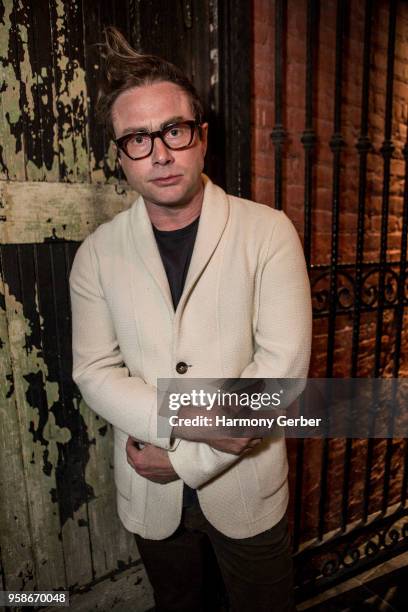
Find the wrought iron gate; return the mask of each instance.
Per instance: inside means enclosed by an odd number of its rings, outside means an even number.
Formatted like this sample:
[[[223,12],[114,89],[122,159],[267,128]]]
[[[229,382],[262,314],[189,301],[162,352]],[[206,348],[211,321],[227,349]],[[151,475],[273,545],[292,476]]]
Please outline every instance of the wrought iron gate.
[[[407,376],[407,370],[402,370],[402,349],[404,342],[404,309],[407,305],[408,155],[408,130],[405,144],[397,145],[393,140],[393,111],[396,55],[397,51],[396,25],[404,5],[394,0],[387,2],[350,2],[339,0],[335,3],[335,66],[333,84],[332,134],[329,144],[331,152],[331,220],[329,252],[313,251],[314,234],[312,216],[318,202],[314,178],[319,140],[315,122],[318,117],[315,99],[318,67],[320,12],[328,4],[308,0],[307,5],[307,25],[305,41],[305,123],[301,141],[304,151],[304,248],[311,279],[316,329],[324,330],[326,341],[325,363],[315,375],[329,378],[337,375],[336,352],[339,330],[350,337],[344,353],[348,365],[341,367],[341,376]],[[295,468],[294,497],[294,539],[298,598],[303,599],[407,549],[408,524],[407,518],[408,440],[354,440],[298,441],[293,455]],[[275,4],[275,123],[271,136],[275,149],[275,200],[277,208],[282,208],[286,140],[292,126],[283,124],[284,106],[284,77],[287,66],[285,47],[287,4],[277,0]],[[344,91],[345,47],[354,13],[359,6],[363,11],[363,41],[360,58],[354,57],[354,72],[361,71],[359,133],[352,144],[345,144],[343,119],[345,108]],[[373,36],[387,24],[387,49],[385,54],[385,101],[381,146],[375,147],[371,137],[372,130],[370,110],[370,79],[379,78],[373,67]],[[358,167],[354,206],[356,212],[354,257],[340,259],[339,254],[343,197],[341,177],[345,170],[343,159],[346,150]],[[380,230],[376,256],[366,257],[367,217],[369,205],[368,166],[371,154],[382,158]],[[391,255],[389,246],[391,162],[393,158],[403,160],[404,168],[396,214],[401,216],[398,248]],[[314,503],[318,506],[307,538],[302,520],[307,509],[305,494],[305,460],[313,450],[315,463]],[[361,346],[367,340],[362,331],[367,322],[376,329],[372,333],[373,356],[369,366],[361,363]],[[332,487],[337,488],[339,511],[330,517],[329,498]],[[353,473],[357,465],[359,470],[359,487]],[[352,494],[358,492],[358,504],[353,504]],[[400,30],[405,33],[408,27],[400,20]],[[385,332],[389,342],[384,346]]]

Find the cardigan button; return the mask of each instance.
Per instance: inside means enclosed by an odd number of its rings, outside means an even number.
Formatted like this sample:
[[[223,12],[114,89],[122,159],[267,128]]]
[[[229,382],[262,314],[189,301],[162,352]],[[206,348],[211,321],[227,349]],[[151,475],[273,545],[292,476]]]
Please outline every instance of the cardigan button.
[[[186,373],[188,369],[188,365],[184,362],[178,362],[176,366],[176,370],[178,374],[184,374]]]

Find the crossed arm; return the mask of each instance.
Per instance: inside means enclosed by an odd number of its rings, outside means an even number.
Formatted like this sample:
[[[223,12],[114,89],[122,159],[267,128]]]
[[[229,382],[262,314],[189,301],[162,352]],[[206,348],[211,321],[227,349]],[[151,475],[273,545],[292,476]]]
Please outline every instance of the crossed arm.
[[[129,436],[126,446],[127,457],[127,461],[136,472],[143,477],[157,483],[164,484],[178,479],[179,476],[172,465],[168,451],[162,449],[150,444],[144,445],[140,445],[138,441]],[[181,439],[207,444],[213,448],[224,453],[228,453],[237,458],[243,454],[249,451],[262,441],[262,438],[251,437],[227,438],[208,438],[203,434],[201,435],[193,428],[174,427],[171,435]],[[192,411],[188,409],[185,411],[188,416],[193,416]]]

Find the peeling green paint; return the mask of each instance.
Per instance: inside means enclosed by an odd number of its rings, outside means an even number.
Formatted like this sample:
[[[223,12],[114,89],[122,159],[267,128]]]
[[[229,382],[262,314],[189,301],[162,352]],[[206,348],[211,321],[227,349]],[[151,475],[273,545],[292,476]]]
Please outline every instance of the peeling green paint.
[[[5,295],[2,290],[0,293],[0,382],[0,405],[5,405],[6,401],[14,392],[14,387],[9,350],[9,333],[7,327],[7,323],[5,307]],[[0,275],[0,289],[3,289],[3,281]]]
[[[111,427],[102,419],[97,420],[95,415],[81,397],[78,405],[78,409],[83,417],[84,421],[87,423],[89,435],[93,437],[94,443],[89,446],[89,460],[86,465],[85,472],[85,478],[92,486],[94,493],[94,499],[90,501],[91,504],[96,503],[100,496],[106,496],[108,493],[115,498],[115,491],[113,483],[113,473],[111,469],[113,461],[113,439]],[[101,426],[101,422],[107,425],[109,433],[105,438],[96,434]]]
[[[22,58],[20,58],[20,65],[21,79],[25,87],[25,91],[26,101],[23,107],[23,110],[28,117],[32,120],[34,119],[34,111],[35,103],[33,93],[33,87],[36,82],[36,80],[33,74],[30,59],[28,45],[28,37],[27,26],[20,22],[17,25],[17,33],[22,49]],[[23,6],[21,0],[18,4],[20,8]]]
[[[20,0],[14,3],[8,0],[5,4],[4,23],[0,24],[0,75],[2,92],[0,113],[3,120],[0,125],[3,171],[4,177],[19,180],[58,180],[59,174],[57,153],[54,149],[57,138],[56,126],[51,127],[51,140],[49,131],[46,135],[45,152],[41,149],[40,132],[44,130],[44,120],[49,123],[50,119],[50,102],[55,116],[55,108],[48,96],[39,95],[40,89],[45,87],[44,79],[50,76],[47,66],[42,67],[38,75],[35,69],[33,59],[30,55],[30,31],[34,25],[30,23],[29,8]],[[45,156],[48,160],[45,166]],[[36,51],[32,48],[31,53]]]
[[[21,440],[17,415],[13,373],[11,360],[3,278],[0,270],[0,427],[0,464],[2,468],[0,472],[0,546],[4,568],[7,572],[7,585],[9,589],[18,590],[25,588],[33,589],[35,585],[34,577],[35,571],[35,565],[32,553],[32,547],[24,473],[21,458]]]
[[[90,145],[91,138],[90,129],[100,131],[101,127],[89,123],[90,99],[85,77],[85,58],[81,36],[72,30],[79,24],[82,32],[82,5],[78,3],[67,3],[63,0],[53,0],[49,5],[50,24],[42,22],[44,38],[40,55],[35,40],[38,28],[36,3],[28,3],[24,0],[4,0],[3,23],[0,23],[0,84],[2,91],[0,103],[0,178],[17,180],[116,183],[116,152],[111,142],[106,155],[98,144],[98,160]],[[93,62],[86,69],[91,71],[100,69],[98,62]]]
[[[5,298],[8,312],[10,345],[16,382],[16,392],[19,406],[24,407],[25,429],[27,438],[30,421],[33,425],[33,431],[38,431],[40,424],[40,412],[27,401],[27,396],[29,385],[26,377],[30,374],[42,372],[49,411],[46,423],[42,425],[41,437],[46,443],[48,453],[46,459],[48,463],[55,467],[58,459],[58,452],[57,443],[67,443],[71,437],[71,433],[68,428],[58,426],[55,421],[55,416],[51,410],[54,404],[59,401],[58,383],[48,381],[48,369],[41,354],[41,349],[36,347],[30,350],[23,350],[26,345],[26,338],[31,335],[31,327],[24,315],[22,306],[9,291],[8,286],[5,282]],[[41,465],[44,460],[44,443],[37,439],[33,439],[29,447],[25,448],[26,453],[32,451],[33,455],[32,460]],[[51,476],[46,471],[45,476]]]
[[[0,226],[0,241],[4,243],[39,243],[51,238],[80,241],[102,223],[111,219],[119,212],[129,207],[139,195],[125,185],[121,186],[120,195],[113,185],[106,185],[29,182],[8,182],[2,181],[0,186],[1,215],[4,219]]]
[[[20,140],[13,135],[10,128],[20,121],[22,113],[21,113],[19,97],[20,87],[20,81],[17,79],[14,67],[9,56],[9,48],[12,44],[11,39],[13,28],[11,17],[13,9],[13,0],[5,0],[4,6],[5,10],[2,23],[0,23],[0,88],[1,92],[0,101],[0,144],[2,148],[2,172],[3,178],[8,178],[25,180],[25,163],[21,140]]]
[[[56,35],[57,46],[56,50],[58,75],[57,86],[57,107],[67,120],[60,125],[59,139],[60,157],[66,169],[66,180],[89,181],[89,164],[87,143],[88,139],[87,130],[87,117],[88,111],[85,72],[76,59],[69,58],[66,51],[69,38],[66,22],[66,6],[63,0],[56,0],[55,5],[57,17],[56,24]]]

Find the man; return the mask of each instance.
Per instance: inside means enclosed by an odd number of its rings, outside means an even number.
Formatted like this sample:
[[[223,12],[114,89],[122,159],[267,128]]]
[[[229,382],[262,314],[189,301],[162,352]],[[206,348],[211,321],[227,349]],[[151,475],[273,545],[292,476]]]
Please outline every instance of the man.
[[[157,57],[138,55],[115,28],[108,28],[105,48],[106,79],[101,89],[98,109],[114,135],[121,166],[130,185],[141,195],[131,208],[100,227],[84,241],[77,253],[71,275],[74,371],[73,375],[88,405],[114,426],[114,468],[119,515],[125,527],[134,533],[154,591],[157,611],[217,610],[215,602],[206,600],[203,546],[210,543],[219,565],[233,612],[294,610],[291,558],[286,513],[288,500],[287,463],[284,438],[207,438],[192,428],[174,427],[165,438],[158,435],[156,397],[157,378],[301,378],[307,375],[310,352],[311,326],[310,290],[301,246],[296,231],[283,212],[227,195],[202,174],[209,126],[202,119],[202,107],[194,87],[178,68]]]

